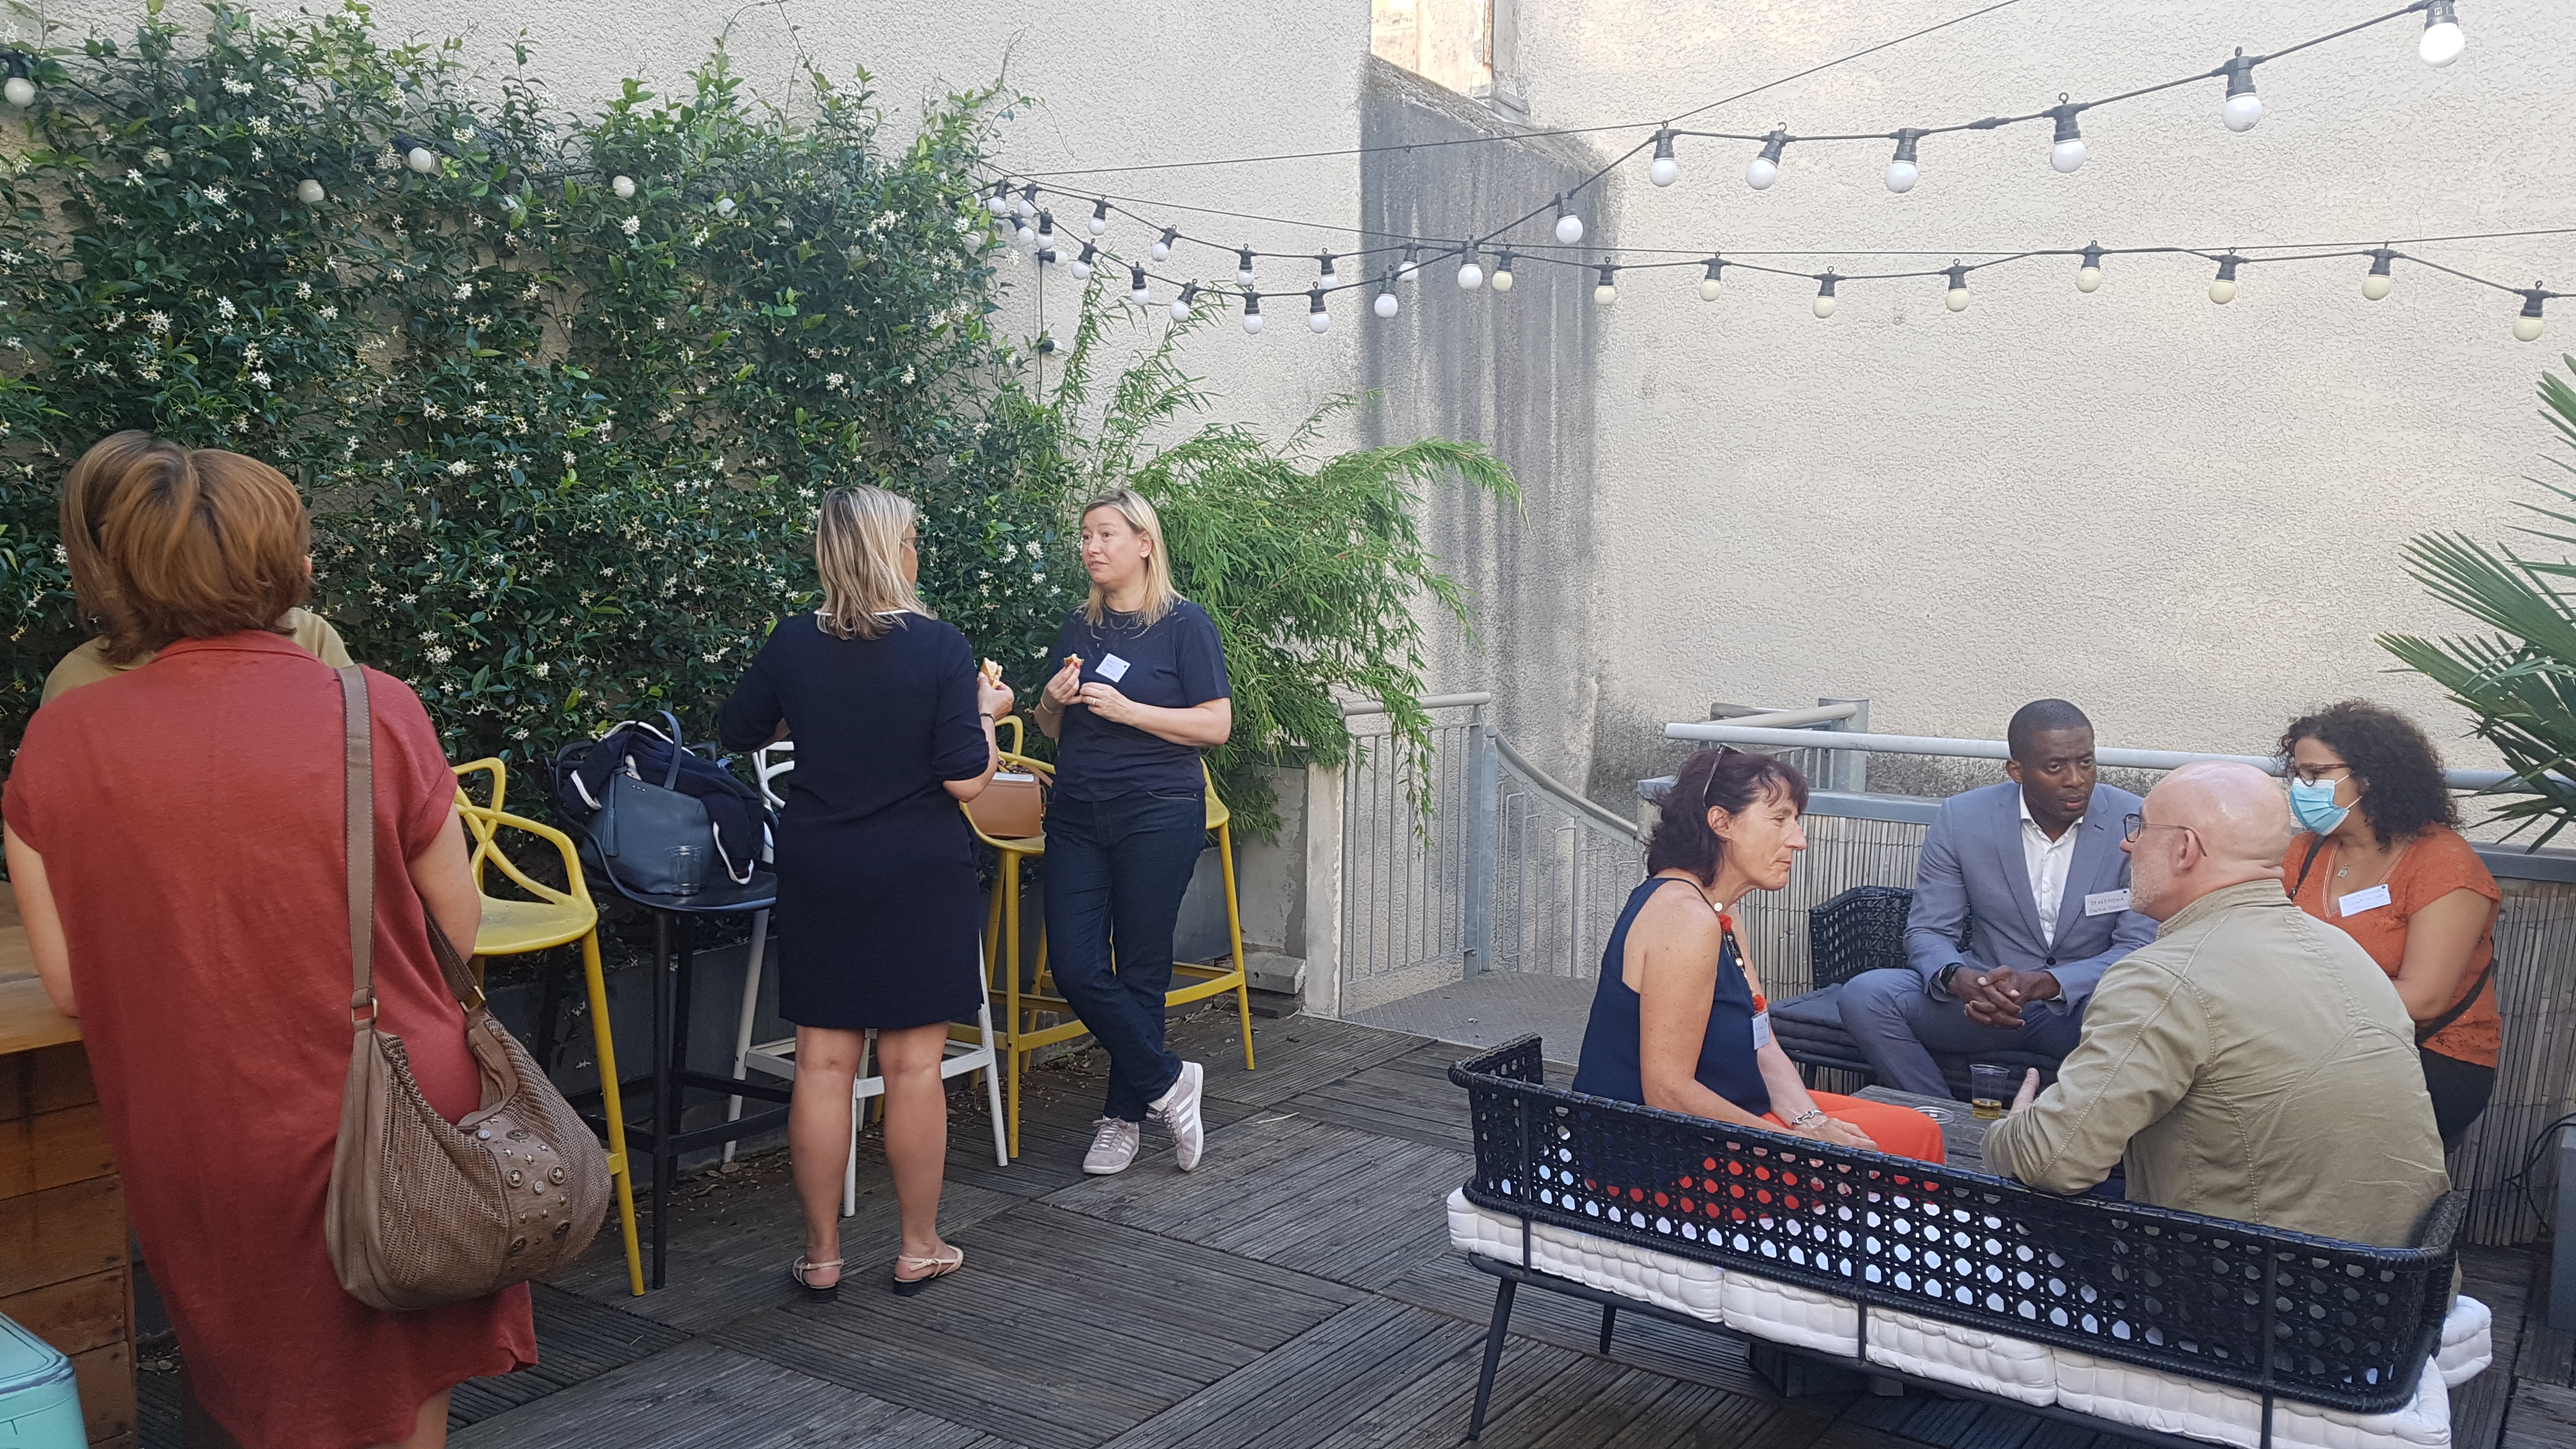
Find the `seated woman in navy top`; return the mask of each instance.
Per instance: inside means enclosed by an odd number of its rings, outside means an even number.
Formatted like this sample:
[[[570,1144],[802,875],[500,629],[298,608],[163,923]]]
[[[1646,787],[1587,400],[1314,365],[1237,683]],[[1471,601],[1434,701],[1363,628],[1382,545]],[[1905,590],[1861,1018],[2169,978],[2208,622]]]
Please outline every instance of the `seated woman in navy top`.
[[[1714,749],[1692,757],[1668,796],[1646,856],[1650,875],[1631,894],[1606,947],[1573,1088],[1578,1091],[1724,1122],[1936,1162],[1944,1160],[1941,1131],[1930,1117],[1903,1107],[1810,1091],[1771,1034],[1764,996],[1736,937],[1728,908],[1749,892],[1785,888],[1795,856],[1807,846],[1798,820],[1807,800],[1807,784],[1795,767],[1772,757]]]

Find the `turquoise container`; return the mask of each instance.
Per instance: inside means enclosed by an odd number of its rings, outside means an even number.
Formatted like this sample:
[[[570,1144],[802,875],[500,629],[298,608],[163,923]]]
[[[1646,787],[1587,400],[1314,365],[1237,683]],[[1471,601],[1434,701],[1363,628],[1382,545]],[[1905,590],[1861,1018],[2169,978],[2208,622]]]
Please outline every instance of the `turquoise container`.
[[[86,1433],[71,1362],[61,1353],[9,1319],[0,1316],[0,1449],[86,1449]]]

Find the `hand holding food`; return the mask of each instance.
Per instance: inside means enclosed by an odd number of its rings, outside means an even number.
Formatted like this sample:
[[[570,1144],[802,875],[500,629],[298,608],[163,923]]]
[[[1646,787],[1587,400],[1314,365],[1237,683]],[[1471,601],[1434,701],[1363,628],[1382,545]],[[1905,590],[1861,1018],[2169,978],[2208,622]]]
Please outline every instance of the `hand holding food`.
[[[1002,680],[1000,667],[996,661],[985,659],[978,674],[978,709],[997,720],[1011,713],[1015,703],[1015,694]]]
[[[1061,669],[1047,681],[1043,694],[1044,700],[1059,710],[1080,701],[1082,692],[1081,673],[1084,664],[1080,656],[1067,656]]]

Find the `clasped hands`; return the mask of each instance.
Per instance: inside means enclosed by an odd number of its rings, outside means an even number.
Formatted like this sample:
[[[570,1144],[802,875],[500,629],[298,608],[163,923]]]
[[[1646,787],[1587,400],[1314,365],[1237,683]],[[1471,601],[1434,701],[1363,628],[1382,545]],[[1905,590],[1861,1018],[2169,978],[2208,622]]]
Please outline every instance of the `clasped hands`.
[[[1048,680],[1042,695],[1044,701],[1058,712],[1076,703],[1089,707],[1097,717],[1110,722],[1131,723],[1138,717],[1139,706],[1106,682],[1084,683],[1081,678],[1083,663],[1078,657],[1068,657],[1059,671]]]
[[[1963,964],[1950,975],[1949,991],[1963,1003],[1969,1020],[1981,1026],[1999,1029],[2015,1029],[2023,1024],[2022,1014],[2025,1004],[2058,998],[2063,992],[2059,982],[2049,971],[2024,972],[2002,967],[1981,969]]]

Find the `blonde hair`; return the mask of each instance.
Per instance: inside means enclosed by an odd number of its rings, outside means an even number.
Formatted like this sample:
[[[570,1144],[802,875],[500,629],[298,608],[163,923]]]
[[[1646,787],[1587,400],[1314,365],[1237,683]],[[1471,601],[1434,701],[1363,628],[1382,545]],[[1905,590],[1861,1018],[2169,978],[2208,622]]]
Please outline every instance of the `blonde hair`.
[[[1173,586],[1169,558],[1158,515],[1149,500],[1128,488],[1116,488],[1097,496],[1084,504],[1077,516],[1077,524],[1095,510],[1114,510],[1133,531],[1146,537],[1151,545],[1144,562],[1144,603],[1138,613],[1144,625],[1151,626],[1166,617],[1181,598]],[[1095,626],[1105,623],[1108,611],[1105,591],[1099,583],[1092,582],[1083,610],[1087,622]]]
[[[815,536],[815,558],[824,601],[815,613],[822,630],[838,638],[881,638],[891,625],[885,614],[904,611],[934,618],[902,571],[901,556],[904,533],[914,525],[916,513],[911,501],[891,492],[862,484],[832,490],[823,500]]]

